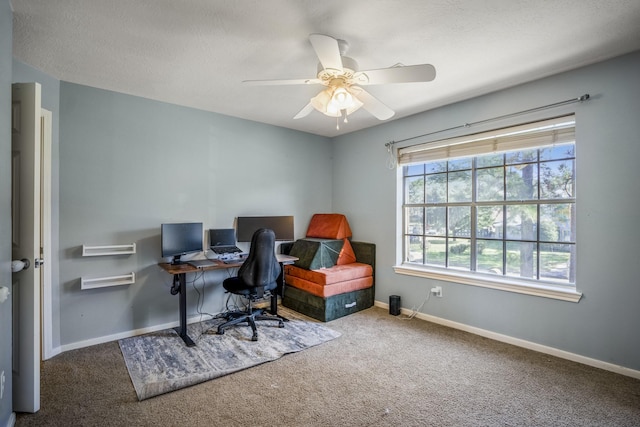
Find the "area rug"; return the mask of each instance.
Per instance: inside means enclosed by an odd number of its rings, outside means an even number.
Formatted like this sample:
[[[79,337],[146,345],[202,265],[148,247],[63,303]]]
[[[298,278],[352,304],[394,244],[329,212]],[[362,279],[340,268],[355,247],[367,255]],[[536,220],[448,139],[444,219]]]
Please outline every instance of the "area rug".
[[[187,347],[177,333],[172,329],[165,330],[120,340],[119,345],[139,401],[190,386],[277,359],[286,354],[301,351],[339,337],[340,333],[314,321],[291,317],[289,313],[279,313],[290,319],[283,328],[279,328],[276,322],[260,322],[258,326],[258,341],[251,341],[251,328],[243,325],[231,327],[222,335],[216,335],[217,325],[223,323],[224,319],[214,319],[189,325],[188,334],[197,344],[193,347]]]

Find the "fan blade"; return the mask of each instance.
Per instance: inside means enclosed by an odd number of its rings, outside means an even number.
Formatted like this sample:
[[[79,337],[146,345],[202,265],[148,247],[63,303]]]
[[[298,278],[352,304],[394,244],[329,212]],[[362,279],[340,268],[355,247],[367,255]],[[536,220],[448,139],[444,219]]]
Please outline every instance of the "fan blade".
[[[244,80],[242,83],[244,84],[257,86],[260,85],[287,85],[310,84],[321,84],[320,80],[316,78],[310,79],[302,79],[280,80]]]
[[[343,66],[339,48],[339,45],[337,40],[329,36],[321,34],[311,34],[309,38],[318,58],[324,69],[330,69],[342,72]]]
[[[422,82],[426,82],[434,80],[436,75],[436,69],[430,64],[419,64],[421,65],[403,66],[397,66],[383,69],[367,70],[356,73],[353,78],[354,83],[361,85],[371,85],[397,83]]]
[[[305,117],[311,113],[314,109],[314,108],[310,101],[300,112],[298,112],[294,118],[295,119],[299,119]]]
[[[352,94],[357,95],[357,97],[363,104],[362,108],[363,108],[380,120],[386,120],[392,117],[396,113],[372,95],[363,89],[358,87],[351,87]]]

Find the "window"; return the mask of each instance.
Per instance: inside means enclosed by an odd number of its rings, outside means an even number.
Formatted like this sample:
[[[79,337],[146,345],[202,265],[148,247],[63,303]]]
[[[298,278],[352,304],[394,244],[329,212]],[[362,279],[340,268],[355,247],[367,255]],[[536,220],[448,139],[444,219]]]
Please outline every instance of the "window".
[[[499,282],[518,287],[545,287],[575,291],[576,232],[575,221],[575,162],[574,117],[569,116],[497,131],[399,149],[400,178],[403,194],[401,199],[402,237],[402,266],[412,269],[412,275],[418,270],[444,272],[452,281],[463,276],[468,284]],[[397,272],[407,272],[400,267]]]

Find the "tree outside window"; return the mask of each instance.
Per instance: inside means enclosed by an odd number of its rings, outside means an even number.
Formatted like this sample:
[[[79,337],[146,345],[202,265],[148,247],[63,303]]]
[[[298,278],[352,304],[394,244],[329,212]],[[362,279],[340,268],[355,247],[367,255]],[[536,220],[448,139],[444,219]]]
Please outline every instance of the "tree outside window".
[[[402,209],[404,213],[404,263],[496,276],[516,277],[520,279],[559,283],[575,287],[575,141],[571,140],[558,144],[544,144],[523,149],[453,158],[432,160],[403,166],[402,173],[404,193]]]

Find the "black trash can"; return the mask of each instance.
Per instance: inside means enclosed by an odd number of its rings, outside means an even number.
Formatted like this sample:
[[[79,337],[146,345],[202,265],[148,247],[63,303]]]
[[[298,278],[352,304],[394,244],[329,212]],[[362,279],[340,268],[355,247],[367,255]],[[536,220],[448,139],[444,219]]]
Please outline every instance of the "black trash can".
[[[391,295],[389,298],[389,314],[394,315],[396,316],[400,314],[400,296],[396,295]]]

